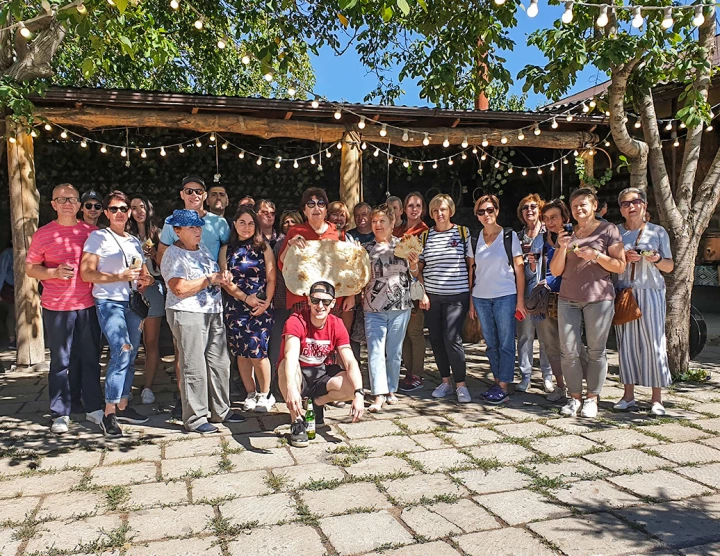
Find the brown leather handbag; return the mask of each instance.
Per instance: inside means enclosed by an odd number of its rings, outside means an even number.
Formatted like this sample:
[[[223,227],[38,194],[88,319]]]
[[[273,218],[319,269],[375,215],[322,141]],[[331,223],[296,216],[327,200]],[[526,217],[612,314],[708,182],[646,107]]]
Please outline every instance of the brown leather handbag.
[[[640,319],[642,315],[641,311],[634,296],[632,287],[628,287],[617,292],[615,300],[615,311],[612,324],[619,326]],[[630,279],[631,283],[635,280],[636,263],[632,263],[631,275]],[[634,247],[637,247],[641,235],[644,229],[644,224],[638,234]]]

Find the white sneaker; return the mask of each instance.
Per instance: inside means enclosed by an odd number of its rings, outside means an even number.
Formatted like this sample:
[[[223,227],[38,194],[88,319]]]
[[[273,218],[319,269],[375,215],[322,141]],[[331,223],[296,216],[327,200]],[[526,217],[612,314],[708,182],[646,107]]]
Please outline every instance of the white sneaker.
[[[566,405],[561,409],[561,415],[566,416],[572,416],[572,417],[576,416],[577,412],[582,405],[580,401],[576,399],[571,397],[568,401]]]
[[[581,412],[581,417],[592,418],[596,418],[598,411],[598,405],[596,396],[591,398],[586,398],[584,401]]]
[[[253,411],[256,409],[257,401],[257,396],[256,392],[251,392],[253,393],[248,393],[246,398],[243,404],[244,411]]]
[[[543,380],[544,391],[547,393],[553,393],[555,390],[555,386],[552,377],[545,377]]]
[[[432,397],[437,398],[443,398],[451,394],[453,390],[452,386],[448,383],[443,382],[439,386],[434,389],[432,393]]]
[[[153,392],[150,388],[144,388],[141,393],[141,402],[145,405],[149,405],[155,402],[155,396]]]
[[[95,411],[86,413],[86,420],[98,425],[101,423],[104,416],[104,411],[101,409]]]
[[[567,397],[567,388],[556,387],[553,391],[549,393],[546,397],[547,401],[556,402]]]
[[[51,432],[58,434],[68,433],[69,428],[70,416],[61,416],[56,418],[55,418],[51,427]]]
[[[624,401],[626,400],[622,399],[614,405],[613,408],[617,410],[628,410],[632,408],[637,408],[636,403],[634,399],[629,401]]]
[[[256,401],[255,412],[263,412],[261,413],[269,412],[272,408],[276,401],[273,395],[269,393],[265,394],[257,393],[255,400]]]
[[[652,415],[659,416],[664,416],[666,413],[665,409],[662,403],[658,402],[654,402],[650,411]]]
[[[515,391],[522,392],[526,392],[530,386],[531,379],[528,375],[528,377],[523,377],[521,381],[515,386]]]
[[[467,387],[462,386],[457,388],[456,392],[457,396],[458,403],[469,403],[471,400],[471,396]]]

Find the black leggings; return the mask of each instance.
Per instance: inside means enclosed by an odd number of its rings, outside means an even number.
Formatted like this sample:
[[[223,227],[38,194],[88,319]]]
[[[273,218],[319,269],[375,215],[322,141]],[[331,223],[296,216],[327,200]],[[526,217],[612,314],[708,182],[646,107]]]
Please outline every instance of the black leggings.
[[[442,295],[428,294],[430,302],[430,307],[425,313],[425,323],[428,329],[430,342],[440,375],[444,378],[449,377],[451,367],[455,383],[464,382],[466,377],[466,363],[461,334],[463,329],[464,321],[469,309],[469,293],[454,295]]]

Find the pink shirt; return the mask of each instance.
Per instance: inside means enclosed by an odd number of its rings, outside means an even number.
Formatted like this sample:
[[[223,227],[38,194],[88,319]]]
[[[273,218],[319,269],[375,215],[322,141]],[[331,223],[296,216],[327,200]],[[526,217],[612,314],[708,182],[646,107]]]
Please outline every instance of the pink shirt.
[[[54,311],[69,311],[85,309],[94,305],[94,299],[92,295],[92,284],[82,281],[80,277],[80,265],[84,244],[90,233],[98,228],[81,221],[73,226],[63,226],[54,221],[37,230],[32,239],[26,261],[32,264],[41,264],[50,269],[55,268],[64,263],[72,266],[75,270],[73,277],[67,280],[63,279],[52,279],[42,281],[43,289],[41,300],[41,306],[46,309]]]

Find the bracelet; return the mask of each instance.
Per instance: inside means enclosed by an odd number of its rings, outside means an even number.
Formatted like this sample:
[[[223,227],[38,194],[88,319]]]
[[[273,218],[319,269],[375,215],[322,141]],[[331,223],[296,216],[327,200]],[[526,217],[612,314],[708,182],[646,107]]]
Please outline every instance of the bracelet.
[[[416,272],[420,269],[417,267],[416,266],[413,270],[413,268],[409,268],[410,272]]]
[[[206,275],[205,278],[206,279],[208,283],[208,287],[212,286],[212,282],[210,276],[211,275]]]
[[[596,250],[596,254],[597,253],[595,258],[594,261],[598,261],[599,258],[601,254],[599,250]]]

